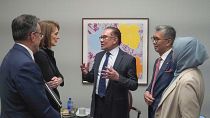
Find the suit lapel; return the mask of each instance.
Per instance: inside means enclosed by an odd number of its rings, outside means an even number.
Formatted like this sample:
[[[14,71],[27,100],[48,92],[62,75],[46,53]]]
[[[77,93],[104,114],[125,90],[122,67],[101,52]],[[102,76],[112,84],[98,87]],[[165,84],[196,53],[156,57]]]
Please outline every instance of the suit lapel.
[[[161,105],[164,101],[175,88],[176,87],[178,82],[180,81],[182,80],[180,80],[183,75],[188,72],[192,70],[193,69],[188,69],[184,71],[173,81],[172,79],[172,82],[164,92],[162,96],[161,100],[158,106],[158,107],[161,106]]]
[[[120,70],[117,68],[121,66],[119,66],[124,54],[122,50],[120,48],[116,59],[113,67],[116,71]],[[107,91],[109,89],[111,82],[111,81],[108,82]]]
[[[115,70],[118,70],[119,65],[123,57],[123,53],[121,49],[119,49],[119,52],[113,67]]]
[[[171,60],[172,56],[172,51],[171,51],[162,65],[162,66],[157,76],[157,80],[156,80],[157,82],[159,78],[165,71],[170,65],[172,62],[172,58]]]
[[[166,87],[166,89],[162,95],[161,101],[160,102],[158,106],[160,106],[167,97],[175,88],[179,79],[178,77],[177,79],[176,79],[173,81],[172,82],[169,86],[167,89]]]

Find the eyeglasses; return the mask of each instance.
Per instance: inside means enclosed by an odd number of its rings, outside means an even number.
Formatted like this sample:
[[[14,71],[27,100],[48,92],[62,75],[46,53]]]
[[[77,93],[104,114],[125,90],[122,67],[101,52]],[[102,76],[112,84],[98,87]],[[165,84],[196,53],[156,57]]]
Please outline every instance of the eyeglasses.
[[[156,43],[160,41],[161,40],[167,40],[169,38],[165,39],[161,39],[157,37],[153,36],[151,38],[152,42]]]
[[[34,33],[40,34],[38,35],[42,38],[45,36],[41,33],[36,31]]]
[[[102,35],[98,38],[101,40],[101,39],[105,40],[103,39],[113,38],[117,38],[113,36]]]

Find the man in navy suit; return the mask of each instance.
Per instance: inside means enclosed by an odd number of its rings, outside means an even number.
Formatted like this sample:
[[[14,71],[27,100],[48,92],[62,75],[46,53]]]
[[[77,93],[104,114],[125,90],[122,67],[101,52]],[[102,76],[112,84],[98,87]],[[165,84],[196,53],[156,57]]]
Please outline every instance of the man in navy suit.
[[[60,118],[60,114],[51,107],[45,92],[44,84],[43,79],[40,68],[38,66],[34,61],[33,53],[38,52],[40,42],[43,37],[39,24],[38,25],[39,20],[36,16],[28,15],[22,15],[15,18],[12,22],[12,32],[15,43],[14,45],[7,54],[2,62],[0,69],[0,85],[1,107],[1,118]]]
[[[169,85],[173,78],[174,68],[172,60],[172,46],[176,36],[176,32],[174,28],[170,26],[166,25],[159,25],[161,26],[157,26],[155,30],[156,30],[152,38],[152,39],[154,46],[155,51],[158,53],[160,57],[156,60],[154,65],[153,72],[152,80],[145,92],[144,95],[145,102],[148,104],[148,118],[154,118],[155,111],[160,101],[162,94],[167,87]]]
[[[104,31],[100,38],[101,46],[101,48],[103,51],[96,54],[94,64],[90,72],[88,69],[89,67],[84,64],[81,65],[81,70],[83,75],[83,79],[90,82],[94,82],[93,92],[92,95],[91,112],[91,116],[95,118],[128,118],[129,116],[128,103],[128,91],[131,90],[136,90],[138,86],[137,80],[136,69],[136,61],[134,57],[122,51],[119,47],[119,46],[121,42],[121,34],[118,28],[112,27],[107,27]],[[108,59],[108,63],[105,69],[103,67],[107,59],[106,56],[109,55]],[[105,81],[104,85],[105,89],[101,90],[101,84],[103,80]]]

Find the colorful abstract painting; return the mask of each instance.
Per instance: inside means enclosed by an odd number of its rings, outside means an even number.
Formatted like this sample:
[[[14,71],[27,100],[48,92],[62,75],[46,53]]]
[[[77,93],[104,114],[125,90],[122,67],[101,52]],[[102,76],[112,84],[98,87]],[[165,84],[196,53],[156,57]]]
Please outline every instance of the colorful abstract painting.
[[[100,42],[99,38],[106,27],[111,26],[119,28],[121,32],[121,38],[122,44],[121,42],[120,48],[124,51],[132,55],[136,58],[136,65],[137,69],[138,83],[141,84],[147,84],[147,65],[148,59],[147,61],[148,53],[148,25],[149,19],[147,18],[122,18],[118,19],[114,18],[84,18],[82,19],[83,23],[83,52],[82,54],[83,58],[82,62],[84,63],[88,63],[90,64],[90,68],[88,69],[91,69],[93,64],[96,53],[102,51],[100,46]],[[83,81],[83,83],[87,83],[85,82]]]

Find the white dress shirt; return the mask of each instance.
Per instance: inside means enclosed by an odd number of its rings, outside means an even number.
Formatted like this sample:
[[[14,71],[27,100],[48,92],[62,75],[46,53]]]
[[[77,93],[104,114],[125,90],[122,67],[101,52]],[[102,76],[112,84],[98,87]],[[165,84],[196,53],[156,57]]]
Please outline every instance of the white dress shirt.
[[[113,67],[116,60],[117,56],[119,52],[119,47],[117,47],[113,49],[109,52],[111,53],[109,57],[107,68],[108,66],[108,68]],[[103,65],[106,58],[106,54],[105,52],[104,56],[103,56],[99,66],[98,74],[97,78],[96,93],[97,95],[98,93],[98,89],[100,78]],[[106,87],[107,87],[109,80],[110,79],[106,79]]]
[[[160,63],[159,70],[161,68],[168,55],[171,51],[173,49],[170,49],[164,53],[161,57],[161,61]]]

